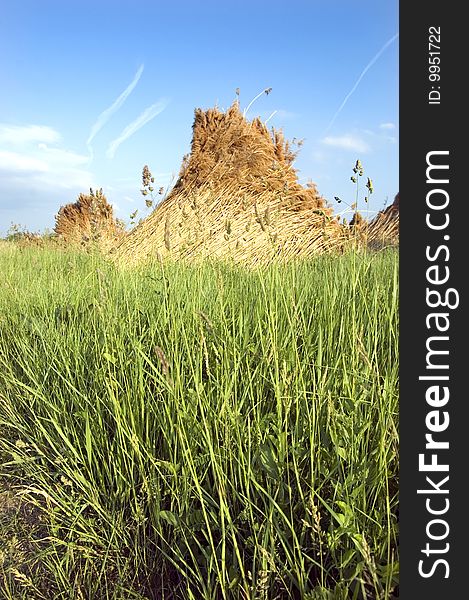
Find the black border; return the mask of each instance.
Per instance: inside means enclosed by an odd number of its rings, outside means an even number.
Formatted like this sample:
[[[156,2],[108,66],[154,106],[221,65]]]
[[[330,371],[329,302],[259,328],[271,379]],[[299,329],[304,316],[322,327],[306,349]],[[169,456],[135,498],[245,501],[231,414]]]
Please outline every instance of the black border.
[[[467,56],[467,28],[462,13],[463,3],[428,1],[420,3],[400,3],[400,159],[400,294],[400,553],[401,569],[399,597],[405,599],[442,600],[467,597],[466,576],[469,572],[466,556],[466,542],[469,538],[469,492],[465,489],[469,480],[469,421],[467,408],[469,401],[465,375],[468,370],[464,340],[469,333],[466,315],[466,280],[469,276],[469,240],[467,191],[463,191],[463,181],[469,173],[469,166],[465,165],[469,150],[464,147],[469,109],[464,90]],[[449,354],[440,362],[448,364],[450,398],[446,407],[450,420],[448,429],[434,438],[449,440],[449,449],[438,452],[438,460],[449,464],[449,473],[433,473],[435,483],[448,475],[448,495],[433,495],[437,508],[437,496],[443,507],[443,497],[449,497],[450,507],[444,516],[449,526],[449,535],[440,545],[449,542],[448,552],[429,559],[421,552],[427,543],[426,526],[433,517],[426,511],[426,496],[416,490],[429,488],[424,476],[433,474],[419,472],[418,455],[425,451],[426,416],[432,408],[427,404],[425,394],[429,381],[419,381],[419,376],[426,374],[426,341],[431,334],[426,325],[426,317],[431,310],[426,303],[427,269],[431,264],[426,257],[426,247],[437,248],[439,244],[446,244],[451,252],[447,261],[443,260],[447,253],[442,251],[437,264],[450,267],[450,278],[446,286],[456,289],[459,295],[459,306],[449,311],[450,326],[447,333]],[[450,197],[448,208],[450,223],[444,233],[451,238],[443,242],[443,232],[431,230],[426,224],[428,184],[426,178],[427,152],[449,150],[448,157],[438,159],[449,164],[449,184],[443,185]],[[429,82],[429,27],[439,27],[441,31],[441,82]],[[419,560],[426,559],[426,568],[439,558],[447,559],[449,567],[449,577],[445,579],[446,567],[440,563],[431,577],[425,578],[419,574]],[[432,86],[440,85],[441,97],[440,104],[428,104],[428,93]]]

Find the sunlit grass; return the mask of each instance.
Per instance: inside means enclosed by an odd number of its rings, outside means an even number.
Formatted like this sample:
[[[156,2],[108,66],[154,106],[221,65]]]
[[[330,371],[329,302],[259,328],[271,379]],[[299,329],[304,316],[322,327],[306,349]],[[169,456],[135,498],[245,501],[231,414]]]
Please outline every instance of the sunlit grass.
[[[0,251],[0,451],[2,480],[26,502],[33,502],[44,516],[40,527],[31,529],[30,551],[15,563],[14,554],[0,559],[4,598],[142,598],[339,599],[391,598],[398,579],[397,534],[398,440],[398,320],[397,251],[329,257],[248,271],[218,262],[192,266],[180,263],[156,264],[140,270],[120,271],[97,256],[70,252],[11,248]]]

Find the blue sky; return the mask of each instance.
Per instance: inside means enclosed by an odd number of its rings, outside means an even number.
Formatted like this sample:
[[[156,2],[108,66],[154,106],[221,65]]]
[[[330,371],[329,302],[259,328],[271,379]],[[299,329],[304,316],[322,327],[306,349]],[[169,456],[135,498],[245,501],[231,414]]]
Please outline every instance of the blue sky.
[[[0,72],[2,93],[0,97],[0,235],[4,234],[12,221],[35,231],[53,227],[55,214],[61,205],[75,201],[78,194],[101,186],[120,217],[125,220],[137,208],[141,217],[148,214],[140,192],[142,165],[148,164],[158,183],[167,186],[178,173],[183,155],[190,151],[194,107],[229,107],[239,87],[242,110],[263,88],[272,87],[272,92],[257,99],[246,116],[260,116],[272,126],[283,129],[288,138],[305,139],[295,164],[301,182],[315,181],[321,194],[341,213],[354,201],[354,187],[350,178],[357,157],[376,187],[367,209],[377,211],[398,192],[398,0],[330,0],[165,2],[133,0],[60,0],[3,0],[0,24]],[[337,206],[333,196],[340,196],[345,202]]]

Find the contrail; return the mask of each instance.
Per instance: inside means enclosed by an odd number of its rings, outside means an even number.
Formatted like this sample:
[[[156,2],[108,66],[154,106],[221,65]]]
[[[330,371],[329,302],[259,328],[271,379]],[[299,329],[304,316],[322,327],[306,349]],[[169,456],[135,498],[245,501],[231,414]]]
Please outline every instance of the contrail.
[[[359,77],[350,91],[346,96],[327,127],[324,133],[327,133],[334,123],[336,119],[340,113],[351,96],[357,88],[363,78],[367,72],[374,64],[380,57],[387,48],[399,37],[399,33],[397,33],[391,38],[390,38],[366,66],[361,73]]]
[[[100,114],[92,127],[86,143],[91,156],[93,155],[91,144],[92,141],[97,134],[103,127],[115,112],[120,108],[137,84],[144,70],[144,65],[142,64],[139,68],[133,80],[114,102],[114,103]]]
[[[112,141],[109,146],[106,155],[109,158],[113,158],[118,147],[126,140],[165,109],[169,103],[169,99],[164,98],[147,108],[131,123],[123,130],[119,137]]]

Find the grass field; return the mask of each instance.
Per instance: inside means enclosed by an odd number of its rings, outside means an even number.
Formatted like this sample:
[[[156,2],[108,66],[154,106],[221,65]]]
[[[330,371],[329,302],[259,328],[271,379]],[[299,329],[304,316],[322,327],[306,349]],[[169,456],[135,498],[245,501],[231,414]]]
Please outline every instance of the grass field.
[[[287,599],[389,599],[398,595],[398,252],[390,250],[372,254],[355,253],[251,270],[218,262],[195,265],[168,262],[122,272],[96,255],[70,251],[24,248],[5,244],[0,249],[0,597],[8,599]]]

